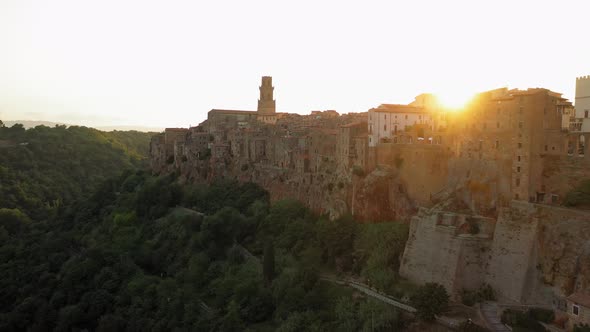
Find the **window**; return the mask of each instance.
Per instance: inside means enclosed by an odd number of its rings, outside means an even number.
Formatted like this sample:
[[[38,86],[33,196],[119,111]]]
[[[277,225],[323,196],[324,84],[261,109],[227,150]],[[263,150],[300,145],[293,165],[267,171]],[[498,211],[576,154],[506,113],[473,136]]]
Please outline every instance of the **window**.
[[[519,194],[515,194],[514,197],[515,200],[518,200],[519,198]]]
[[[519,165],[517,168],[517,172],[521,173],[520,172],[521,168]]]
[[[579,306],[575,304],[573,304],[572,307],[572,313],[577,316],[579,315]]]
[[[388,130],[387,129],[387,125],[384,125],[384,131]]]
[[[521,179],[517,178],[515,183],[516,187],[519,187],[520,185],[520,180]]]
[[[522,147],[522,143],[519,142],[518,144],[518,148],[521,149]]]
[[[497,139],[495,142],[495,148],[498,149],[499,147],[499,142]]]
[[[589,117],[589,113],[590,111],[589,110],[585,110],[584,115],[585,118],[588,118]]]
[[[548,145],[545,145],[544,148],[545,151],[548,151]]]

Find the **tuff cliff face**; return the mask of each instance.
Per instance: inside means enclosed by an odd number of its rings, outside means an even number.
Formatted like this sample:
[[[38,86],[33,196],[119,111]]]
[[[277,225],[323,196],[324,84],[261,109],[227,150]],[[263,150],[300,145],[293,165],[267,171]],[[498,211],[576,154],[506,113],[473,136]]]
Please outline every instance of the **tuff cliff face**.
[[[389,167],[382,167],[373,171],[363,178],[354,180],[353,184],[350,210],[361,220],[370,221],[378,221],[397,220],[401,221],[408,220],[416,211],[415,203],[409,198],[406,187],[402,181],[399,172]]]
[[[563,294],[567,294],[585,289],[590,289],[590,213],[560,209],[543,209],[538,217],[540,224],[537,235],[538,253],[537,267],[543,282],[554,287]]]
[[[506,208],[501,208],[497,218],[486,218],[441,211],[437,209],[428,210],[424,209],[412,219],[409,237],[399,274],[419,283],[430,282],[442,283],[457,300],[462,289],[475,289],[484,283],[491,285],[501,301],[550,305],[557,300],[561,300],[574,292],[590,289],[590,212],[514,201]],[[468,220],[477,221],[477,232],[461,232]]]

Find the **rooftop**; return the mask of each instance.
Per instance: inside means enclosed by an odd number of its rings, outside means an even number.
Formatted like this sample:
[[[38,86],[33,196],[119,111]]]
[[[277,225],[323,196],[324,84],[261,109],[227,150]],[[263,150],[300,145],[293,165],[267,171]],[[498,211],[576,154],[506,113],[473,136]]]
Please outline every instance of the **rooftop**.
[[[257,111],[238,110],[234,110],[218,109],[213,109],[208,113],[220,113],[239,114],[257,114]]]
[[[568,300],[585,307],[590,308],[590,294],[579,292],[575,293],[574,293],[567,298]]]
[[[407,105],[399,104],[382,104],[375,108],[371,109],[370,111],[381,112],[404,113],[429,113],[423,107],[419,107]]]

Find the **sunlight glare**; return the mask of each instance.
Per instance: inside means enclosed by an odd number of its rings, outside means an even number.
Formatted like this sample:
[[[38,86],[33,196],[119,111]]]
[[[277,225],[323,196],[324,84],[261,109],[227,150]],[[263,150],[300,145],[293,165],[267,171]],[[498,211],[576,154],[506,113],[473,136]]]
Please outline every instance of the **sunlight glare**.
[[[475,94],[465,93],[461,91],[447,91],[443,93],[436,93],[437,98],[440,103],[442,107],[450,111],[459,111],[465,108],[469,102],[473,99],[474,95]]]

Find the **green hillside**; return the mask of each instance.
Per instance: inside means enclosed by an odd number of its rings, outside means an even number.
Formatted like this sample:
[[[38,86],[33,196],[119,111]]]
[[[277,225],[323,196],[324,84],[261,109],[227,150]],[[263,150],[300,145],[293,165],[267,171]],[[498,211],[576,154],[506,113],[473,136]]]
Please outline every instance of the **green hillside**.
[[[19,124],[9,127],[0,127],[0,208],[17,209],[27,214],[34,220],[46,220],[52,217],[61,206],[74,200],[87,197],[101,183],[106,179],[119,174],[126,169],[134,169],[146,164],[151,134],[136,132],[102,132],[91,128],[71,126],[72,127],[59,126],[53,127],[39,126],[26,130]]]

